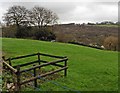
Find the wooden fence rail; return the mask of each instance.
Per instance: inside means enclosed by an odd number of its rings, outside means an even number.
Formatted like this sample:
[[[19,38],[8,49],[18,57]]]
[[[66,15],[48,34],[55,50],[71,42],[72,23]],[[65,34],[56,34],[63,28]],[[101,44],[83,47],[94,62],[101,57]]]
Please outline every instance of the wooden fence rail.
[[[63,65],[54,63],[49,64],[51,65],[61,67],[65,67]],[[47,61],[42,60],[39,62],[48,63],[48,61]]]
[[[7,68],[15,73],[17,72],[17,70],[11,66],[6,62],[3,60],[3,66],[6,66]]]
[[[37,60],[35,61],[29,62],[24,64],[18,65],[21,67],[33,64],[34,63],[40,62]],[[15,68],[18,66],[13,66]]]
[[[19,59],[29,57],[38,55],[38,53],[34,53],[36,54],[32,54],[23,56],[15,57],[11,58],[11,60]],[[9,58],[5,60],[6,61],[10,60],[9,59]]]
[[[20,73],[32,70],[36,68],[38,68],[50,65],[56,63],[58,63],[68,60],[67,58],[63,59],[62,59],[50,62],[46,63],[36,66],[23,70],[20,71]]]
[[[62,57],[63,56],[56,56],[47,54],[39,53],[40,55],[45,56],[56,58],[66,58],[66,56]]]
[[[15,81],[16,89],[17,91],[21,90],[21,85],[28,83],[32,81],[34,81],[34,87],[37,87],[37,79],[44,77],[48,75],[50,75],[61,71],[64,70],[64,76],[68,75],[67,74],[67,68],[68,70],[67,62],[68,58],[66,57],[56,56],[47,54],[39,53],[33,53],[35,54],[31,54],[22,56],[16,57],[5,59],[4,55],[3,57],[2,57],[4,61],[3,62],[4,69],[6,67],[16,75],[17,79],[16,83]],[[34,61],[22,64],[16,66],[12,66],[12,60],[20,59],[28,57],[32,57],[30,56],[38,56],[38,59]],[[39,75],[37,75],[36,69],[38,68],[40,69],[41,67],[50,66],[48,65],[56,66],[60,67],[60,68],[53,71],[47,72],[43,74]],[[21,73],[30,71],[31,69],[33,72],[33,77],[32,77],[29,79],[22,81],[21,78]],[[43,60],[39,57],[44,56],[56,58],[60,58],[59,60],[51,61],[50,62]],[[35,63],[40,63],[37,65],[33,65],[33,67],[22,70],[20,69],[21,67],[33,64]],[[58,64],[56,63],[60,63],[63,62],[64,64],[65,65]],[[41,64],[42,63],[44,64]]]
[[[34,56],[39,55],[51,57],[56,58],[66,58],[66,56],[62,57],[63,56],[56,56],[47,54],[41,53],[33,53],[35,54],[30,54],[28,55],[15,57],[11,58],[11,61],[12,60],[24,58]],[[7,61],[10,59],[10,58],[6,59],[4,60]]]
[[[54,71],[48,72],[44,74],[39,75],[35,77],[32,77],[31,79],[23,81],[22,83],[21,81],[21,85],[22,85],[26,83],[30,82],[36,79],[38,79],[44,77],[48,75],[50,75],[63,70],[67,69],[69,67],[65,67],[58,69]]]

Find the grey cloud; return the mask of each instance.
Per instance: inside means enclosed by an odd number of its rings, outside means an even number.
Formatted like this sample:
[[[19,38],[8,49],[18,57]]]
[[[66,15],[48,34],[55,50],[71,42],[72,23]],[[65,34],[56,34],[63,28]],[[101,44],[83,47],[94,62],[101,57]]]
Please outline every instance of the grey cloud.
[[[50,9],[56,13],[57,13],[59,17],[61,22],[87,22],[89,21],[94,22],[106,20],[117,21],[117,12],[116,8],[118,4],[116,3],[118,2],[16,2],[12,3],[14,2],[11,2],[7,3],[1,3],[1,6],[5,12],[10,6],[15,5],[22,5],[28,8],[29,9],[33,8],[32,7],[36,5],[44,7]]]
[[[74,10],[75,6],[76,7],[74,3],[70,3],[64,2],[66,3],[62,2],[12,2],[10,3],[2,3],[2,8],[7,8],[13,5],[21,5],[27,7],[29,9],[35,6],[35,5],[44,7],[52,10],[59,13],[66,13],[70,11]]]

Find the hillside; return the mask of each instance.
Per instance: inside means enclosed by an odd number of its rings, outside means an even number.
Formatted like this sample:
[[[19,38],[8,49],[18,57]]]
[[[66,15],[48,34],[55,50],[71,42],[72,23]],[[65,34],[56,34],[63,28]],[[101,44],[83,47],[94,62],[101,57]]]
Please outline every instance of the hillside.
[[[53,29],[54,34],[55,32],[57,37],[56,40],[59,41],[69,42],[72,41],[81,42],[85,44],[95,44],[99,46],[102,46],[104,43],[105,38],[109,36],[112,36],[117,37],[118,35],[118,28],[116,24],[116,26],[108,25],[83,25],[75,24],[77,25],[73,24],[65,24],[67,25],[63,24],[65,25],[60,24],[62,25],[57,25],[53,26],[52,31]]]
[[[67,77],[61,77],[54,80],[52,80],[64,86],[66,86],[72,89],[82,91],[114,91],[118,90],[118,84],[117,86],[118,80],[118,56],[117,58],[118,53],[116,52],[100,50],[95,49],[86,47],[69,44],[63,43],[51,42],[47,42],[35,40],[20,39],[6,38],[2,38],[2,46],[4,54],[7,58],[9,57],[13,57],[21,55],[29,54],[39,52],[45,53],[62,56],[67,56],[69,60],[68,63],[69,68],[68,69],[68,73]],[[50,83],[50,82],[46,82],[40,85],[42,86],[40,87],[42,90],[57,91],[67,91],[67,89],[64,89],[59,86]]]

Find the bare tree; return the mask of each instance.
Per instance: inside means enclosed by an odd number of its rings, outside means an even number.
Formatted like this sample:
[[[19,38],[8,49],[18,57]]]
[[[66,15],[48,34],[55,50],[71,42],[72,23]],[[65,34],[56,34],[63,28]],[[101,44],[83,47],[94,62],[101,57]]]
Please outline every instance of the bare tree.
[[[57,16],[57,15],[50,10],[47,9],[43,7],[36,6],[29,12],[32,23],[34,23],[34,25],[39,27],[39,29],[44,26],[49,24],[53,24],[53,23],[57,22],[58,17]]]
[[[57,22],[58,18],[59,19],[56,13],[55,13],[50,10],[46,10],[46,11],[45,15],[46,13],[45,18],[45,25],[50,24],[58,23]]]
[[[15,5],[11,7],[7,10],[7,14],[6,12],[5,15],[3,17],[3,21],[5,21],[7,25],[12,25],[15,24],[18,28],[19,26],[19,25],[23,24],[23,22],[27,21],[27,16],[28,10],[23,6],[19,6]]]
[[[16,31],[15,36],[20,38],[24,36],[22,35],[26,35],[27,31],[28,30],[26,30],[28,26],[32,25],[37,26],[39,27],[38,31],[40,31],[41,27],[42,27],[49,24],[55,24],[53,23],[57,22],[58,17],[57,16],[57,15],[50,10],[47,9],[43,7],[36,6],[31,9],[33,10],[28,10],[23,6],[19,6],[13,5],[15,6],[10,7],[7,11],[3,17],[3,21],[5,21],[7,25],[8,26],[12,26],[12,25],[16,26]],[[43,31],[47,28],[45,28],[41,30],[43,30]],[[24,27],[24,32],[23,30]]]

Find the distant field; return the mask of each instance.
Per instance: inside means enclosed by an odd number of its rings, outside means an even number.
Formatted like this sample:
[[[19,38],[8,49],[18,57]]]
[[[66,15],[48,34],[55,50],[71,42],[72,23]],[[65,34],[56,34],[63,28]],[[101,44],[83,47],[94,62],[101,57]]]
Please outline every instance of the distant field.
[[[120,27],[117,25],[111,25],[107,24],[109,25],[93,25],[96,26],[107,27]]]
[[[53,31],[56,35],[57,36],[56,39],[57,41],[70,42],[72,41],[79,42],[86,44],[98,44],[96,45],[102,46],[104,44],[104,40],[109,36],[119,37],[118,36],[118,25],[55,25],[52,30],[53,30]]]
[[[74,90],[85,91],[117,91],[118,89],[118,52],[99,50],[95,49],[81,46],[69,44],[53,42],[47,42],[35,40],[17,39],[7,38],[3,38],[2,41],[2,47],[6,57],[13,57],[21,55],[30,54],[38,52],[46,53],[56,55],[63,56],[67,56],[69,59],[68,64],[69,68],[68,69],[68,73],[67,77],[61,77],[54,80],[51,80],[58,83],[63,86],[66,86]],[[51,83],[52,82],[45,82],[40,85],[40,89],[42,90],[57,91],[68,91],[67,89],[61,88],[61,87]],[[27,60],[26,60],[24,61],[29,61]]]

